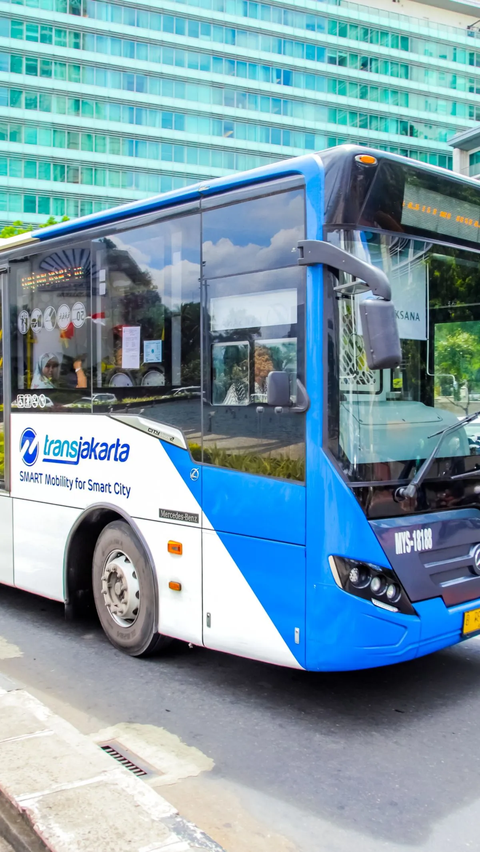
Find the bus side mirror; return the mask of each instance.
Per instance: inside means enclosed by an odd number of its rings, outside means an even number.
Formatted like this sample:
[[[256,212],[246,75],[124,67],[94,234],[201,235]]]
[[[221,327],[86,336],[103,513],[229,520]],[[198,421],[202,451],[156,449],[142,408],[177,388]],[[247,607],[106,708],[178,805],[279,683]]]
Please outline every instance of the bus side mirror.
[[[395,309],[394,304],[390,301],[372,298],[368,298],[360,302],[359,306],[366,356],[367,366],[371,370],[394,368],[400,365],[401,359],[401,349]]]
[[[283,371],[271,371],[267,376],[266,384],[267,394],[267,405],[277,407],[286,407],[291,405],[290,392],[290,386],[289,377],[287,373]]]
[[[391,297],[391,288],[387,277],[381,269],[355,256],[335,245],[321,240],[300,240],[298,244],[299,253],[298,264],[304,266],[323,264],[351,275],[364,282],[375,298],[368,298],[360,303],[360,313],[365,346],[367,365],[371,370],[393,368],[401,363],[401,349],[395,310]],[[336,291],[341,291],[351,286],[351,284],[337,286]]]

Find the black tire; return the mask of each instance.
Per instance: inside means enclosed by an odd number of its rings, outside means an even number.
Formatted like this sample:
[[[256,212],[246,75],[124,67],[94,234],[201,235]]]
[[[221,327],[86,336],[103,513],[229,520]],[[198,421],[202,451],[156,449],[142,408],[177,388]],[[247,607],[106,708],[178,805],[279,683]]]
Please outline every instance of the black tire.
[[[125,521],[115,521],[105,527],[98,538],[93,557],[92,577],[95,606],[103,629],[107,637],[114,647],[132,656],[139,657],[149,655],[159,651],[170,643],[171,639],[158,634],[158,606],[157,593],[152,566],[141,543],[130,526]],[[111,589],[115,598],[116,586],[114,582],[115,572],[107,569],[115,565],[115,560],[120,560],[120,564],[127,567],[127,572],[133,579],[131,583],[138,583],[138,594],[130,595],[130,599],[138,598],[138,606],[131,602],[135,609],[124,618],[111,611],[117,604],[112,599]],[[105,571],[105,578],[112,578],[111,587],[105,579],[102,584]],[[102,592],[102,586],[108,591]]]

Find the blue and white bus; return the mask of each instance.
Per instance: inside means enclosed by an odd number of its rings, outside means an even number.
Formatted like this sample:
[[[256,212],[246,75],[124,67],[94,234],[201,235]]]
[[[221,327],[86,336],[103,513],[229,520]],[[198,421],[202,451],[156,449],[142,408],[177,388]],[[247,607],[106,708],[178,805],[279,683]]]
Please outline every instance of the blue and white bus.
[[[6,240],[0,251],[2,335],[2,419],[0,517],[0,583],[63,602],[70,618],[94,603],[104,631],[114,646],[136,657],[162,649],[172,638],[266,662],[311,670],[345,670],[402,662],[452,644],[480,632],[480,425],[476,426],[480,399],[480,184],[445,171],[365,148],[346,146],[215,180]]]

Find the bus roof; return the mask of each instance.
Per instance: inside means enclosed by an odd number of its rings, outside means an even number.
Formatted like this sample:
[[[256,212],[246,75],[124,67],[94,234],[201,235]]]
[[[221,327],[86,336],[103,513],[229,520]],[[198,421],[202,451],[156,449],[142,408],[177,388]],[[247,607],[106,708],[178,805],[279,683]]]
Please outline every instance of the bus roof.
[[[203,197],[260,182],[272,180],[276,178],[303,174],[307,178],[320,170],[318,158],[313,152],[296,158],[291,158],[254,169],[208,180],[201,181],[180,189],[110,208],[106,210],[36,230],[0,241],[0,251],[14,248],[21,242],[27,243],[46,240],[81,232],[96,226],[102,226],[126,218],[139,216],[168,207],[172,207]]]
[[[55,238],[81,232],[96,226],[106,225],[126,218],[140,216],[169,206],[173,207],[200,198],[222,193],[232,189],[272,180],[276,178],[303,174],[307,180],[317,172],[321,160],[329,171],[353,161],[355,156],[362,154],[371,154],[379,160],[396,161],[429,173],[436,173],[457,182],[475,187],[480,192],[480,183],[471,178],[394,154],[358,145],[349,144],[331,148],[294,158],[287,159],[251,170],[232,174],[223,177],[200,181],[189,186],[151,197],[113,207],[103,211],[35,230],[9,238],[0,241],[0,252],[38,241],[42,242]]]

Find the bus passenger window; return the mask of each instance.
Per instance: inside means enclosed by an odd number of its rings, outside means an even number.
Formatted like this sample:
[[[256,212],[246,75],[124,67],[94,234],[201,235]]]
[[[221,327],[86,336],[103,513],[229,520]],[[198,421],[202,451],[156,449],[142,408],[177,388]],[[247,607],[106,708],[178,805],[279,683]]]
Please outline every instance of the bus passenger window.
[[[302,189],[258,198],[205,212],[203,216],[203,250],[206,300],[204,397],[202,458],[205,463],[273,477],[305,481],[305,414],[293,410],[297,399],[297,379],[305,384],[305,271],[296,265],[296,244],[304,235],[304,203]],[[280,410],[267,406],[267,376],[274,371],[286,372],[289,381],[291,405]]]
[[[304,192],[302,188],[284,192],[278,192],[241,202],[227,204],[227,198],[222,205],[206,211],[203,215],[203,263],[205,276],[208,278],[297,265],[298,252],[297,242],[304,238]]]
[[[51,412],[57,410],[77,412],[91,409],[91,399],[89,392],[91,362],[89,352],[90,328],[90,291],[91,255],[89,243],[33,255],[11,263],[11,269],[14,324],[12,328],[12,404],[14,408]]]
[[[182,429],[188,440],[197,444],[200,437],[200,236],[199,214],[177,216],[109,235],[94,242],[96,262],[93,280],[93,334],[95,358],[93,398],[112,397],[111,410],[143,413],[147,417]]]

